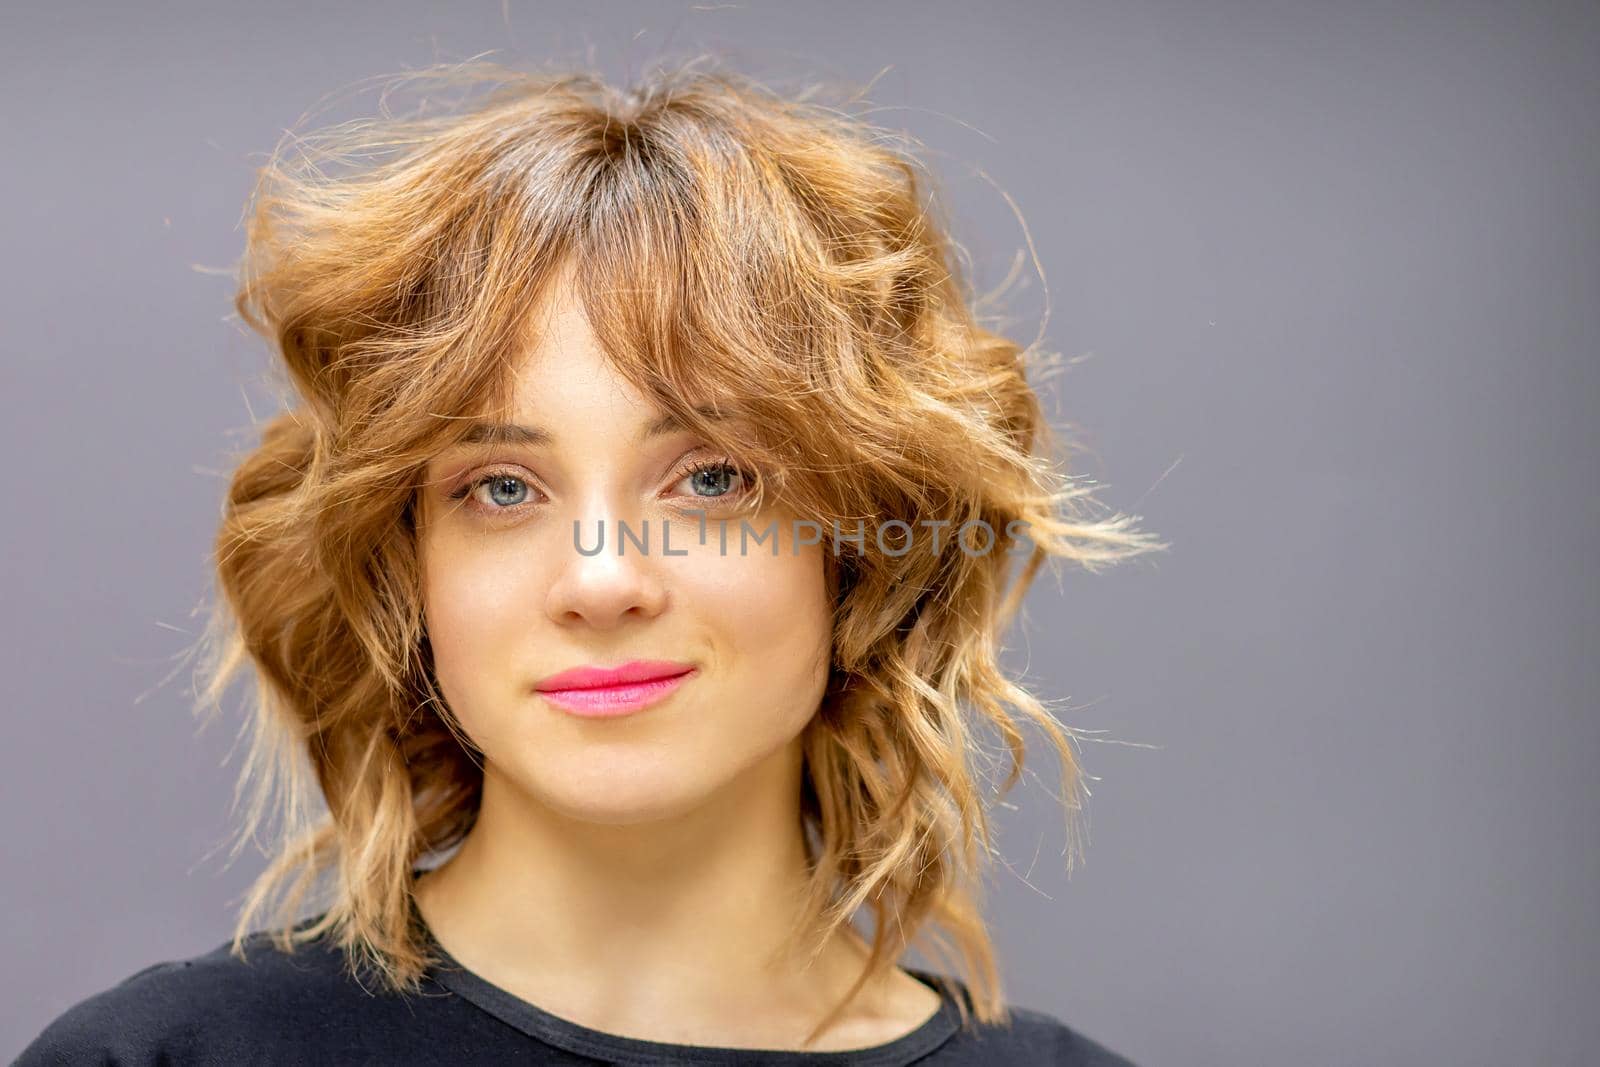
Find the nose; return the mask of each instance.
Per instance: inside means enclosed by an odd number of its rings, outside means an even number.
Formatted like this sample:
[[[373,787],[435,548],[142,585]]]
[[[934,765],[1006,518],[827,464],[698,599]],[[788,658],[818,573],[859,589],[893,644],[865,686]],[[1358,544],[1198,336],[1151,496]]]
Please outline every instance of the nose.
[[[619,539],[621,530],[616,519],[580,521],[575,535],[566,537],[561,547],[562,561],[547,595],[547,615],[560,626],[586,625],[599,629],[614,629],[632,619],[655,618],[665,609],[668,591],[649,553],[640,549],[640,542],[646,543],[650,552],[656,551],[654,522],[650,524],[648,542],[642,535],[646,529],[638,522],[628,522],[630,536]],[[574,530],[568,518],[568,532]]]

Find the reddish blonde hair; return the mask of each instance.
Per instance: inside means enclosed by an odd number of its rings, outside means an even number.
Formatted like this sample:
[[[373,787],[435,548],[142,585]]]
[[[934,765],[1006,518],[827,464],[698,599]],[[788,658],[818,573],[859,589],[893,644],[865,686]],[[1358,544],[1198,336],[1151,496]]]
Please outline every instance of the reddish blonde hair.
[[[262,170],[253,196],[235,306],[280,356],[295,397],[236,466],[215,545],[218,589],[201,704],[212,707],[240,667],[254,666],[253,738],[239,787],[251,793],[240,844],[276,813],[281,832],[238,917],[235,952],[271,902],[279,947],[326,934],[397,989],[413,989],[428,960],[409,913],[414,869],[471,830],[483,771],[434,683],[419,594],[414,499],[428,457],[455,440],[468,415],[505,412],[528,317],[566,266],[604,350],[628,382],[763,477],[758,485],[807,519],[851,529],[858,520],[987,522],[999,535],[993,551],[883,553],[871,538],[830,565],[836,605],[833,672],[823,704],[806,730],[802,832],[813,864],[806,913],[792,935],[822,940],[866,906],[875,924],[868,978],[917,943],[966,980],[979,1020],[1008,1018],[981,906],[982,863],[991,851],[980,727],[997,729],[1012,757],[1004,794],[1023,770],[1022,718],[1041,726],[1060,757],[1071,857],[1082,785],[1071,732],[999,668],[999,640],[1040,565],[1051,558],[1091,568],[1166,546],[1132,527],[1138,516],[1094,516],[1089,486],[1068,475],[1034,389],[1045,355],[982,326],[950,236],[928,202],[929,178],[907,145],[848,111],[694,64],[659,70],[625,92],[586,74],[525,73],[478,61],[409,76],[427,90],[488,87],[487,95],[443,111],[348,124],[286,141]],[[327,891],[322,921],[290,931],[307,891]],[[698,408],[746,414],[760,438],[737,435]],[[1005,533],[1015,520],[1027,522],[1029,548]]]

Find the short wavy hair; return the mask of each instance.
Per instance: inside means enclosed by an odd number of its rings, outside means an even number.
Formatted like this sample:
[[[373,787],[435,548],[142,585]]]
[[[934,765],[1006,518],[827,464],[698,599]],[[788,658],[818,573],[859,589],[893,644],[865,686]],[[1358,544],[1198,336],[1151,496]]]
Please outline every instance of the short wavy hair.
[[[824,700],[805,730],[802,826],[811,872],[804,917],[791,934],[814,949],[867,906],[874,916],[871,963],[849,997],[914,944],[965,979],[979,1020],[1009,1019],[981,906],[983,862],[992,856],[980,729],[997,729],[1012,757],[1002,796],[1023,772],[1022,718],[1041,726],[1060,755],[1070,865],[1083,789],[1073,733],[999,667],[1000,639],[1040,565],[1051,558],[1093,568],[1165,546],[1134,527],[1139,516],[1103,514],[1043,418],[1035,386],[1049,355],[985,327],[957,245],[928,194],[937,186],[908,138],[868,123],[856,95],[829,106],[814,88],[785,95],[704,60],[656,68],[623,91],[588,73],[519,71],[479,60],[404,76],[434,95],[467,89],[451,106],[289,135],[260,170],[247,213],[235,308],[269,342],[292,395],[233,471],[215,544],[215,585],[199,707],[212,710],[242,666],[254,666],[249,749],[234,802],[250,794],[236,849],[255,839],[270,860],[238,912],[234,953],[269,911],[279,949],[324,935],[396,990],[414,990],[430,959],[411,910],[414,871],[466,837],[479,809],[483,765],[436,686],[420,596],[415,510],[425,464],[474,418],[506,412],[529,317],[566,267],[604,351],[626,381],[761,477],[752,507],[769,494],[824,529],[870,521],[988,523],[995,549],[889,552],[871,536],[830,557],[834,658]],[[326,914],[314,926],[294,919],[309,891],[326,898]],[[760,433],[737,433],[705,407],[742,414]],[[257,833],[275,815],[277,833],[267,845]]]

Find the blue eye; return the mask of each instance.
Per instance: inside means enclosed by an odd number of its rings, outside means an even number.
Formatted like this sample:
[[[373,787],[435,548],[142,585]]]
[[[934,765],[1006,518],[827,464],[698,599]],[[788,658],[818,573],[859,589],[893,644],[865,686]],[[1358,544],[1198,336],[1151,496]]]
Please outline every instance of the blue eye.
[[[490,499],[498,505],[509,507],[522,502],[528,495],[526,483],[511,475],[498,474],[489,476],[478,484],[488,486]],[[502,498],[501,493],[512,498],[508,499]]]
[[[506,471],[491,471],[480,476],[454,491],[450,496],[452,500],[461,501],[471,497],[473,505],[491,511],[509,510],[524,502],[530,496],[530,485],[524,480]],[[477,496],[478,490],[488,487],[490,504],[483,504]]]
[[[719,499],[739,497],[748,491],[750,478],[728,460],[721,460],[698,463],[686,470],[680,480],[689,482],[692,495],[704,498]],[[733,484],[736,479],[739,483],[736,488]]]
[[[490,470],[479,475],[449,494],[452,501],[463,502],[487,517],[508,516],[538,505],[539,491],[527,480],[508,470]],[[673,490],[687,495],[692,499],[730,502],[742,499],[753,490],[754,477],[735,466],[729,457],[714,460],[702,460],[680,468],[672,484]]]
[[[732,479],[738,473],[730,466],[723,463],[698,469],[689,477],[696,495],[713,496],[720,496],[730,491]]]

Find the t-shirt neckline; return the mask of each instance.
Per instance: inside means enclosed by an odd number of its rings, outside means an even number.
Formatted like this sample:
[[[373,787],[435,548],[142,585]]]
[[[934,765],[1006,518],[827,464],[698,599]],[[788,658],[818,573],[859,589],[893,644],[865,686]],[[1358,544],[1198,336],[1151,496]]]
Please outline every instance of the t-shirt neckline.
[[[434,936],[413,899],[410,909],[431,950],[442,961],[427,972],[440,984],[505,1023],[534,1038],[566,1050],[620,1064],[698,1063],[703,1064],[755,1064],[773,1067],[824,1064],[848,1064],[861,1067],[903,1067],[931,1053],[959,1030],[960,1010],[940,975],[908,965],[901,968],[940,994],[940,1007],[931,1017],[915,1029],[888,1042],[859,1049],[815,1051],[692,1045],[627,1037],[588,1027],[554,1014],[497,986],[459,963]]]

